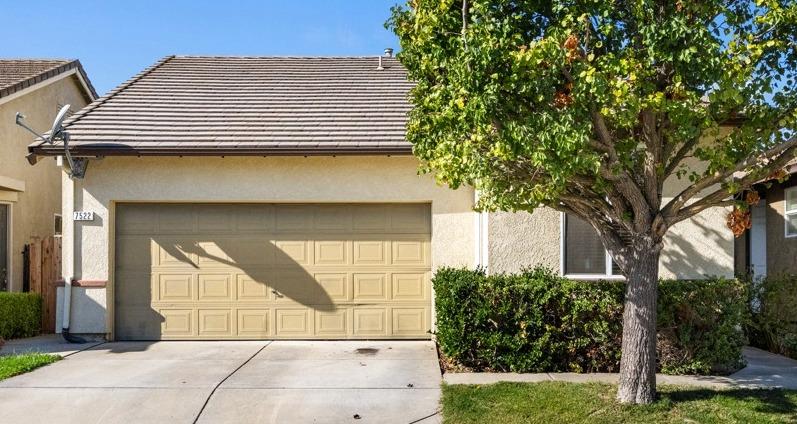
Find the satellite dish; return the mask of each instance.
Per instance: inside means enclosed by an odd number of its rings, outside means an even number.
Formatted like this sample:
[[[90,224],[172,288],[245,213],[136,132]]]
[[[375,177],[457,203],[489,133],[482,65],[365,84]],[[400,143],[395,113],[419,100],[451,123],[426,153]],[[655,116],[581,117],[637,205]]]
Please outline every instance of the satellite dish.
[[[24,123],[25,116],[19,112],[16,113],[15,120],[16,124],[24,128],[35,135],[46,143],[51,144],[57,139],[64,139],[65,134],[62,125],[70,109],[71,105],[67,104],[62,107],[57,114],[54,120],[48,135],[42,135],[37,132]]]
[[[68,113],[71,105],[67,104],[62,107],[57,114],[52,125],[50,133],[50,140],[47,140],[47,142],[52,143],[53,139],[57,138],[62,133],[63,129],[62,124]]]
[[[67,116],[71,105],[67,104],[59,110],[47,135],[43,135],[38,133],[24,123],[25,116],[17,111],[15,119],[16,124],[26,129],[48,144],[53,144],[55,140],[62,139],[64,146],[64,154],[69,165],[68,175],[72,178],[84,178],[87,162],[85,159],[71,157],[68,144],[69,140],[69,133],[65,131],[62,125]],[[34,156],[32,161],[29,154],[29,160],[33,165],[36,161]]]

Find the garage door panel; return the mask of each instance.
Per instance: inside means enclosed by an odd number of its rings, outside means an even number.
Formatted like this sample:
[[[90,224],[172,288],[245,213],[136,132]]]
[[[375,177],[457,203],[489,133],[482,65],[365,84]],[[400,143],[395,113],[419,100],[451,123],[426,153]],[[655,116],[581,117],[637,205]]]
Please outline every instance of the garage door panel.
[[[116,261],[115,265],[119,270],[126,271],[132,271],[148,269],[152,262],[152,241],[150,237],[146,236],[119,236],[116,240]]]
[[[240,233],[259,233],[272,232],[274,228],[274,209],[272,205],[235,205],[236,230]]]
[[[320,205],[315,207],[314,230],[319,233],[337,233],[350,231],[352,226],[352,208],[348,205]]]
[[[348,309],[339,309],[341,310],[329,311],[315,311],[315,334],[322,337],[337,338],[345,338],[348,334],[349,323],[348,322]]]
[[[387,308],[353,308],[353,336],[388,336],[387,319]]]
[[[428,309],[422,308],[392,308],[392,333],[398,335],[416,335],[424,332],[430,327],[427,320]]]
[[[216,336],[220,337],[234,334],[234,322],[232,319],[232,311],[229,309],[197,309],[198,326],[197,327],[199,336]]]
[[[384,301],[388,300],[388,295],[389,291],[387,287],[388,281],[387,273],[355,273],[353,276],[353,300],[362,302],[369,301]]]
[[[426,234],[430,233],[431,219],[427,206],[422,204],[400,204],[389,207],[390,215],[390,222],[389,231],[395,233],[415,233]]]
[[[197,283],[198,283],[197,298],[198,301],[232,301],[235,299],[231,275],[227,274],[198,274]]]
[[[172,239],[156,238],[154,241],[156,246],[154,250],[158,253],[156,257],[157,261],[154,265],[159,267],[188,268],[194,269],[198,267],[197,255],[191,252],[194,241],[187,239]]]
[[[159,234],[190,234],[196,231],[196,208],[192,205],[160,205],[155,207],[157,218],[156,220],[157,224],[156,232]]]
[[[392,265],[404,265],[419,266],[428,265],[429,260],[427,252],[428,246],[427,242],[415,240],[402,240],[398,241],[393,241],[391,246],[392,256]]]
[[[234,229],[235,225],[235,217],[236,211],[233,206],[227,205],[206,205],[205,207],[196,207],[197,223],[197,230],[200,234],[205,233],[228,233]]]
[[[277,249],[275,253],[276,257],[274,263],[283,266],[288,265],[292,266],[301,265],[309,265],[312,259],[311,255],[312,251],[309,241],[301,240],[279,240],[274,243]]]
[[[419,301],[428,300],[427,294],[429,291],[427,288],[428,277],[426,273],[392,273],[392,300],[400,300]]]
[[[298,308],[286,309],[280,308],[275,310],[275,332],[277,336],[298,337],[306,337],[311,335],[311,330],[312,326],[310,310],[306,308]]]
[[[229,238],[215,241],[217,245],[224,252],[231,262],[239,268],[243,269],[250,266],[266,266],[273,265],[276,248],[270,239],[266,237],[255,238],[239,237],[229,237]]]
[[[265,308],[261,309],[238,308],[236,312],[237,314],[237,335],[247,338],[258,338],[267,337],[271,335],[269,324],[270,320],[270,309]]]
[[[353,232],[378,233],[383,233],[387,231],[388,225],[388,208],[384,205],[361,205],[354,208],[353,213]]]
[[[195,300],[194,293],[194,279],[192,274],[170,274],[157,274],[153,280],[157,287],[153,292],[158,294],[157,300],[166,302],[181,301],[191,301]]]
[[[194,331],[194,319],[196,311],[192,309],[160,309],[159,312],[163,319],[161,325],[161,335],[165,337],[174,336],[191,336],[196,335]]]
[[[153,300],[157,298],[157,294],[153,297],[152,285],[152,275],[147,272],[142,272],[122,271],[116,273],[115,277],[117,281],[121,281],[125,284],[116,284],[114,290],[115,304],[124,306],[149,307]]]
[[[119,204],[117,208],[116,250],[114,282],[116,339],[132,339],[395,338],[428,338],[431,312],[429,205],[348,204],[344,205],[243,205]]]
[[[349,274],[345,273],[315,273],[313,277],[316,283],[320,288],[332,302],[341,302],[350,300],[349,291],[350,283]]]
[[[315,211],[312,206],[308,207],[303,205],[275,205],[276,227],[277,232],[302,232],[312,228]]]
[[[317,240],[313,242],[315,248],[314,265],[338,265],[343,266],[348,265],[349,249],[349,242],[342,240]]]
[[[273,298],[271,291],[266,282],[263,278],[253,278],[252,276],[244,274],[239,274],[236,276],[237,280],[237,300],[245,302],[264,302],[271,301]]]

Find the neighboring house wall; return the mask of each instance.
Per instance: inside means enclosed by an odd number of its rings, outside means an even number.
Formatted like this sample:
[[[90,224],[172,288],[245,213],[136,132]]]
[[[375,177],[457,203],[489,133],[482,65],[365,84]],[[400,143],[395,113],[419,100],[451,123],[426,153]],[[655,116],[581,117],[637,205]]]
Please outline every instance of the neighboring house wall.
[[[168,202],[329,202],[333,203],[358,202],[431,202],[432,222],[432,267],[449,266],[475,266],[475,214],[473,210],[474,191],[466,188],[454,190],[436,184],[431,176],[417,176],[418,161],[408,156],[386,157],[248,157],[124,158],[114,157],[91,161],[85,179],[75,181],[75,209],[95,212],[95,221],[76,224],[75,230],[75,277],[84,280],[112,280],[113,208],[114,202],[135,201]],[[107,333],[111,327],[106,304],[112,297],[112,282],[105,288],[74,287],[70,330],[75,333]],[[71,224],[71,216],[64,216],[65,271],[70,258],[66,251],[70,240],[68,228]],[[71,184],[65,180],[64,205],[65,211],[71,195],[68,191]],[[57,328],[61,327],[59,310]]]
[[[20,112],[26,116],[26,123],[33,128],[42,132],[49,130],[59,107],[65,104],[71,104],[73,113],[84,107],[88,102],[86,95],[75,76],[71,75],[62,78],[56,78],[42,82],[39,86],[20,95],[12,95],[9,100],[0,97],[0,202],[10,202],[12,214],[11,245],[11,276],[9,289],[13,291],[21,291],[23,273],[22,250],[32,236],[44,237],[53,234],[53,216],[61,211],[61,173],[54,158],[42,158],[36,166],[31,166],[25,158],[28,153],[27,146],[33,141],[33,136],[21,127],[15,125],[15,113]],[[9,189],[7,185],[15,185],[13,182],[22,183],[24,187]],[[11,184],[6,184],[2,181],[11,181]]]
[[[734,236],[725,224],[729,208],[710,208],[692,218],[674,225],[665,237],[659,270],[661,278],[696,279],[712,276],[732,277],[734,273]],[[549,208],[540,208],[533,213],[492,213],[489,217],[489,268],[491,272],[516,272],[525,267],[543,265],[563,274],[561,255],[562,231],[560,213]],[[663,205],[687,186],[688,180],[673,177],[665,182]],[[692,162],[692,168],[698,170],[702,167]],[[781,217],[781,240],[783,230]]]
[[[784,192],[786,188],[797,186],[797,178],[793,176],[783,184],[774,183],[765,194],[767,205],[766,212],[767,226],[766,236],[767,254],[767,275],[785,273],[797,274],[797,237],[785,237],[785,230],[784,209],[785,205]]]

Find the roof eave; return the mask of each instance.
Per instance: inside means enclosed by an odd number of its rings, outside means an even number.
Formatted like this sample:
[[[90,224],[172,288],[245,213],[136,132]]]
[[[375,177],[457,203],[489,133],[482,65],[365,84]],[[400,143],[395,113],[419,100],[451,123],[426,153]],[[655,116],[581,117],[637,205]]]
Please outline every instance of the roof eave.
[[[236,148],[232,147],[216,148],[193,148],[189,149],[175,148],[150,148],[140,149],[124,147],[96,147],[88,146],[84,147],[76,146],[69,149],[71,154],[78,157],[139,156],[200,156],[204,157],[215,156],[378,156],[401,155],[412,155],[412,148],[408,146],[393,147],[355,148],[321,148],[317,147],[289,148]],[[63,149],[56,146],[45,145],[29,148],[31,155],[42,156],[63,156]]]

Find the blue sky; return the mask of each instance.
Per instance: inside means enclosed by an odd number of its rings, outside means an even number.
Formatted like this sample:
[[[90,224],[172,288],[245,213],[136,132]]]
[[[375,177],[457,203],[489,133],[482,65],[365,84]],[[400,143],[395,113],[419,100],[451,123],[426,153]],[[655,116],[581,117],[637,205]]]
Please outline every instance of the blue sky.
[[[188,0],[91,1],[81,0],[59,1],[24,1],[2,0],[0,8],[3,20],[0,30],[0,57],[71,58],[80,59],[98,92],[103,94],[162,57],[172,54],[266,55],[378,55],[387,47],[399,48],[396,37],[382,26],[390,14],[390,7],[403,0],[304,0],[218,1]]]

